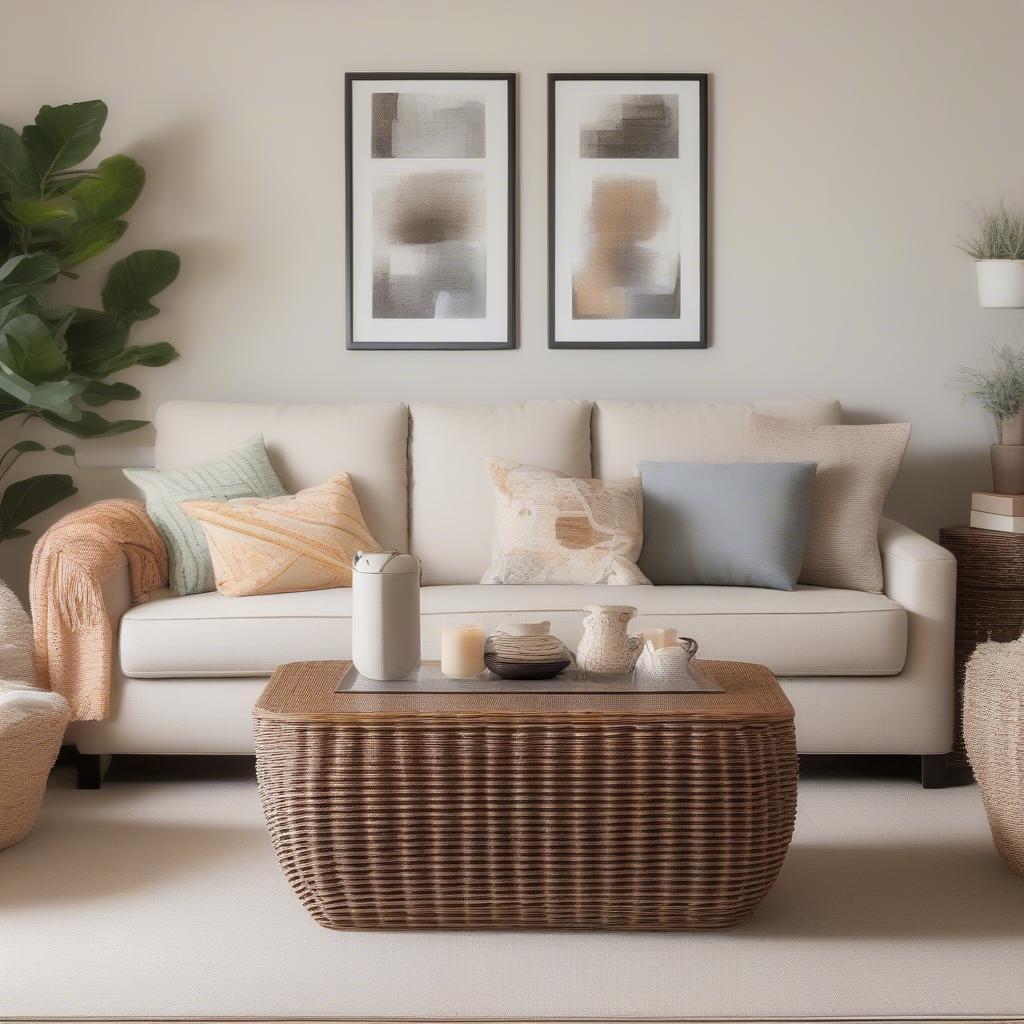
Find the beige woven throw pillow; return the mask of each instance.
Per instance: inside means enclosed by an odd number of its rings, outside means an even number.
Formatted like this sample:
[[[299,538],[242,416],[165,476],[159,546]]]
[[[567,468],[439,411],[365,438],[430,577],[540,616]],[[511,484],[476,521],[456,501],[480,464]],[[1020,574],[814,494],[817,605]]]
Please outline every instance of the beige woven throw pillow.
[[[885,500],[894,481],[910,437],[910,423],[866,425],[814,425],[751,412],[746,425],[746,454],[751,460],[817,463],[803,566],[798,582],[802,584],[881,593],[883,585],[883,572],[877,540],[878,528]]]
[[[218,592],[231,597],[303,591],[351,586],[351,562],[356,551],[380,551],[365,522],[348,473],[339,473],[324,483],[289,496],[265,499],[243,498],[224,502],[193,500],[180,503],[184,513],[202,523],[210,551]]]
[[[509,460],[492,458],[486,464],[492,482],[495,504],[493,559],[481,582],[508,584],[649,584],[636,565],[642,545],[642,491],[639,479],[609,481],[572,478],[549,469],[523,465]]]

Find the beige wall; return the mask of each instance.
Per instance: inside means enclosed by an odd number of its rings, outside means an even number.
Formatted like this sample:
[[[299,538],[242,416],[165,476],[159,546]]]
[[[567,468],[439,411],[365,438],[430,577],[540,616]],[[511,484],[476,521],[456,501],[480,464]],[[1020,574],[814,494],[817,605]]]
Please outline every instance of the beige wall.
[[[127,151],[146,165],[149,182],[122,247],[167,246],[181,252],[184,271],[161,302],[166,312],[139,330],[137,340],[171,339],[183,353],[177,365],[127,375],[146,395],[133,412],[146,416],[166,397],[340,402],[377,398],[492,400],[559,396],[678,400],[837,395],[857,420],[908,419],[915,425],[910,454],[890,503],[892,513],[927,532],[964,517],[969,489],[987,484],[988,425],[946,385],[955,366],[981,357],[992,340],[1024,339],[1020,313],[978,309],[971,263],[953,245],[970,224],[967,204],[1024,198],[1024,135],[1021,131],[1020,43],[1024,35],[1024,4],[1017,0],[765,0],[390,0],[4,0],[0,122],[22,125],[41,103],[103,97],[112,110],[102,152]],[[521,348],[513,352],[348,353],[344,347],[343,75],[346,70],[498,70],[520,74]],[[546,347],[546,71],[701,71],[711,73],[712,346],[708,351],[550,352]],[[0,574],[20,577],[29,551],[23,543],[0,545]],[[84,495],[110,491],[116,472],[80,473]]]

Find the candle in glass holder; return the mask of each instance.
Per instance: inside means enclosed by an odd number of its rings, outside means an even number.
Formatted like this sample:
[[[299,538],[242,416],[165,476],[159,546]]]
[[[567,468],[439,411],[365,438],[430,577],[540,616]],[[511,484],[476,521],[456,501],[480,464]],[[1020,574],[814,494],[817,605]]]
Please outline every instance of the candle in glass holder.
[[[651,628],[641,631],[645,641],[650,641],[655,650],[677,645],[679,640],[678,630],[671,627],[662,627],[658,628]]]
[[[485,634],[482,627],[474,625],[444,626],[441,632],[441,670],[443,675],[452,678],[471,678],[479,675],[485,670],[484,657]]]

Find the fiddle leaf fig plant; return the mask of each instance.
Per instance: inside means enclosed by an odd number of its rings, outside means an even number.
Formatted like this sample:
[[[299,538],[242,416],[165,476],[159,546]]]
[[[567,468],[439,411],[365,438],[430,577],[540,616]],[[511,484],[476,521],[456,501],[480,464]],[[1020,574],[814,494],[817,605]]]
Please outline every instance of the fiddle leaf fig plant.
[[[108,156],[93,167],[80,167],[97,149],[108,111],[102,100],[41,107],[33,123],[19,131],[0,123],[0,420],[21,416],[25,424],[37,418],[77,438],[100,438],[139,429],[148,421],[109,417],[94,410],[140,397],[135,386],[108,378],[134,366],[161,367],[178,356],[170,343],[128,344],[134,324],[160,312],[152,300],[177,278],[179,257],[167,250],[138,250],[112,263],[95,309],[62,302],[60,282],[78,276],[75,269],[115,245],[129,228],[124,218],[144,189],[145,171],[127,155]],[[0,542],[29,534],[22,523],[77,492],[69,475],[43,474],[9,484],[0,500]],[[39,441],[19,441],[0,457],[0,481],[24,454],[47,450]],[[70,445],[51,449],[60,455],[74,455]]]

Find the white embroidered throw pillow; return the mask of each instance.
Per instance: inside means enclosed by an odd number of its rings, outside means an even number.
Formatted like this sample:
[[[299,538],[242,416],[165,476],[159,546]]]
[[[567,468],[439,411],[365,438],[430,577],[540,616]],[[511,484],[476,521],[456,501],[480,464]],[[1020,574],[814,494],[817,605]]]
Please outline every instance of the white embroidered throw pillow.
[[[639,478],[606,481],[572,478],[549,469],[523,465],[510,460],[494,458],[486,460],[495,499],[494,537],[492,563],[481,582],[507,584],[650,584],[636,564],[642,545],[642,491]]]

